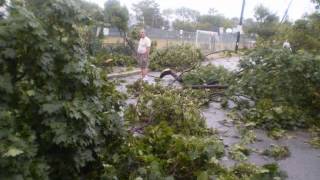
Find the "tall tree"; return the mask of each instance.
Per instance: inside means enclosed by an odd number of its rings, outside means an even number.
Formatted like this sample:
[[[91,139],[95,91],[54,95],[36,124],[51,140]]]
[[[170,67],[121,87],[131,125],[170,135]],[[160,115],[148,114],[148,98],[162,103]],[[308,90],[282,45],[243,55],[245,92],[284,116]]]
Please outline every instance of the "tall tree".
[[[272,13],[269,9],[262,5],[260,5],[256,7],[254,11],[254,16],[257,22],[260,23],[266,23],[278,21],[280,19],[273,13]]]
[[[75,1],[77,5],[82,11],[85,15],[91,18],[91,20],[95,21],[96,22],[103,22],[103,10],[99,5],[89,2],[85,0],[77,0]]]
[[[165,19],[164,25],[166,29],[169,29],[170,27],[170,18],[171,20],[173,13],[174,15],[174,10],[172,9],[165,9],[162,11],[162,15]]]
[[[320,0],[312,0],[312,2],[316,4],[316,8],[319,9],[320,9]]]
[[[110,24],[111,26],[115,27],[120,31],[120,35],[124,37],[125,34],[128,30],[129,13],[127,8],[125,6],[121,6],[119,1],[117,0],[109,0],[105,3],[104,8],[104,12],[105,22]]]
[[[319,38],[320,30],[320,13],[314,13],[302,19],[297,20],[294,24],[291,30],[288,34],[288,38],[294,50],[302,49],[306,50],[310,52],[319,53],[320,45],[320,36]]]
[[[275,14],[273,13],[267,8],[262,5],[260,5],[255,8],[254,16],[256,21],[256,25],[247,31],[249,31],[249,33],[254,33],[258,35],[262,38],[266,39],[276,34],[277,30],[277,26],[279,25],[279,17]]]
[[[153,27],[157,28],[161,28],[163,25],[164,21],[161,15],[160,11],[159,4],[157,3],[153,0],[144,0],[132,5],[133,6],[133,10],[136,14],[136,17],[139,22],[144,25]]]
[[[249,19],[245,19],[243,23],[243,28],[244,32],[249,34],[254,32],[251,31],[256,27],[256,23],[253,18],[247,18]]]
[[[216,29],[220,27],[224,27],[226,28],[233,27],[233,22],[229,19],[225,17],[222,15],[216,14],[218,15],[203,15],[199,17],[197,23],[198,21],[198,26],[203,27],[199,29],[207,30],[211,30]]]
[[[215,13],[219,13],[218,12],[215,8],[211,8],[208,10],[208,14],[213,16],[217,14]]]
[[[6,2],[6,0],[0,0],[0,6],[3,6]]]
[[[195,22],[200,15],[200,12],[197,11],[189,8],[183,7],[177,9],[176,8],[175,13],[178,18],[184,22],[188,21],[191,22]]]
[[[173,23],[172,25],[175,30],[182,30],[191,32],[196,30],[197,28],[197,24],[193,22],[185,21],[185,22],[178,19],[176,19]]]
[[[200,12],[197,11],[189,8],[183,7],[176,9],[174,12],[177,18],[173,23],[173,28],[177,30],[194,31],[197,29],[197,21],[200,15]]]

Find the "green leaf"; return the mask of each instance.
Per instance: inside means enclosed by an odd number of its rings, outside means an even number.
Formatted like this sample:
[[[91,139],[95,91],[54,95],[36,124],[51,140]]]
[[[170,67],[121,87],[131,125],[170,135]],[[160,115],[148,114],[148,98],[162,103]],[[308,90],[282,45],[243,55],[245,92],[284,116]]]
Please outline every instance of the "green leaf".
[[[8,48],[6,49],[2,52],[4,56],[4,58],[13,59],[16,57],[16,53],[14,49]]]
[[[14,147],[10,148],[9,149],[3,156],[6,157],[15,157],[23,153],[23,151]]]
[[[13,93],[13,87],[11,81],[11,76],[8,74],[3,74],[5,75],[1,75],[0,78],[0,89],[4,89],[7,93]]]
[[[35,91],[33,90],[29,90],[26,92],[28,96],[34,96],[35,95]]]
[[[47,112],[48,114],[52,114],[60,110],[63,106],[61,103],[52,103],[50,104],[45,104],[42,106],[42,110],[43,112]]]
[[[197,180],[209,180],[209,176],[207,171],[205,171],[201,172],[197,177]]]

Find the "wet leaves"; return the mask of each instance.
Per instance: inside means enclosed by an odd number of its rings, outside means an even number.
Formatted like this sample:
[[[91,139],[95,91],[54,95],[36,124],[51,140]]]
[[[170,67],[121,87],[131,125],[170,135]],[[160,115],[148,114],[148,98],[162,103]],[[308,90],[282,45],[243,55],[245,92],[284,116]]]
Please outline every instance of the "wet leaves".
[[[262,154],[263,155],[270,157],[272,157],[276,160],[281,160],[286,158],[290,156],[290,152],[288,147],[287,146],[271,145],[270,148],[263,151]]]

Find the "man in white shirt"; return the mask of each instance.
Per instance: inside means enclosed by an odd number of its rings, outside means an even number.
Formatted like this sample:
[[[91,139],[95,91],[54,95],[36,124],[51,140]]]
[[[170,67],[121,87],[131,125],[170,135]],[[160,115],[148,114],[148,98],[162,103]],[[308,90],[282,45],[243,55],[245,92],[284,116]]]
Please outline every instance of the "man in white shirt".
[[[290,43],[289,43],[287,39],[283,44],[283,48],[288,49],[291,51],[292,51]]]
[[[147,36],[146,38],[145,32],[146,31],[142,30],[140,32],[140,39],[137,51],[138,59],[138,63],[141,70],[142,79],[145,80],[145,78],[148,72],[149,56],[151,45],[151,41]]]

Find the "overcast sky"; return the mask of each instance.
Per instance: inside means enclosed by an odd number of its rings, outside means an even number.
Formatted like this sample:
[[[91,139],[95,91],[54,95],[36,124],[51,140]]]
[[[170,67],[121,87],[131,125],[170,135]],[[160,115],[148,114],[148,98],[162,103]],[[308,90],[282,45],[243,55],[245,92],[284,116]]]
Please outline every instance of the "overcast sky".
[[[209,8],[214,8],[220,13],[228,17],[239,17],[240,15],[242,0],[155,0],[160,6],[161,10],[165,9],[170,8],[174,9],[183,6],[194,9],[199,11],[203,14],[208,12]],[[246,5],[245,18],[253,17],[253,11],[254,7],[260,4],[263,4],[275,13],[282,17],[290,1],[291,0],[246,0]],[[314,11],[314,5],[308,0],[293,0],[293,3],[291,7],[289,12],[289,16],[290,20],[294,20],[299,18],[306,13],[310,13]],[[120,0],[121,4],[126,5],[131,12],[132,10],[131,5],[141,0]],[[87,0],[98,4],[102,7],[106,0]]]

